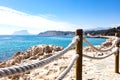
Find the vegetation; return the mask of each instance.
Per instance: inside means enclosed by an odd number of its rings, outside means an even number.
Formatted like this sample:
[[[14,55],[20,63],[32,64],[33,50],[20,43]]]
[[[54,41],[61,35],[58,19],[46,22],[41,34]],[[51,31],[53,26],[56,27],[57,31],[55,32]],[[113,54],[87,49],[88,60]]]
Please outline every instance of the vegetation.
[[[85,34],[88,35],[86,34],[95,35],[103,35],[110,36],[114,36],[116,32],[120,31],[120,27],[119,25],[116,29],[115,27],[110,29],[105,30],[101,30],[91,31],[86,31]]]
[[[40,36],[74,36],[76,34],[74,32],[68,31],[47,31],[45,32],[39,33]]]
[[[116,32],[120,31],[120,26],[116,27],[115,29],[115,27],[110,29],[102,30],[97,30],[85,31],[85,35],[89,34],[92,35],[103,35],[110,36],[114,36]],[[46,36],[74,36],[75,34],[75,32],[67,31],[48,31],[40,33],[37,35]]]

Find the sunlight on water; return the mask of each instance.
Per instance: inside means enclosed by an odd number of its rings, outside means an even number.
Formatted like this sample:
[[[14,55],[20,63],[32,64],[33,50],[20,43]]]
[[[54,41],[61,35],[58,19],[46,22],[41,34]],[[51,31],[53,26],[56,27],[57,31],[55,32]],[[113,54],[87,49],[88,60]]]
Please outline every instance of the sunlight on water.
[[[71,42],[73,37],[57,36],[52,36],[54,37],[50,36],[46,36],[48,37],[42,36],[0,36],[0,61],[5,60],[9,58],[14,54],[19,51],[23,51],[27,49],[31,46],[42,44],[52,44],[65,47]],[[88,38],[86,39],[94,45],[100,45],[103,41],[104,43],[105,39],[99,38]],[[83,46],[85,46],[87,45],[83,43]]]

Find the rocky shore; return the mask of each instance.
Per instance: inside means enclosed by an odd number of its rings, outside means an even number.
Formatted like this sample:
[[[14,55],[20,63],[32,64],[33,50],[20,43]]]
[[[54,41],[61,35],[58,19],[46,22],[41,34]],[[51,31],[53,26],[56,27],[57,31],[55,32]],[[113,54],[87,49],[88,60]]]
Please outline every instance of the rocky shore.
[[[56,60],[47,65],[46,65],[43,67],[33,70],[29,72],[16,75],[3,78],[0,78],[0,80],[55,80],[58,76],[67,66],[71,60],[72,56],[75,55],[75,50],[73,49],[67,52],[67,53]],[[26,64],[33,63],[37,61],[39,61],[55,54],[55,52],[63,50],[63,47],[52,45],[40,45],[36,46],[33,46],[26,50],[27,51],[22,52],[18,52],[9,59],[8,60],[4,62],[0,62],[0,68],[8,67],[12,66],[17,65],[17,66]],[[98,60],[100,61],[84,58],[83,59],[83,80],[118,80],[120,79],[120,75],[114,73],[114,58],[112,55],[110,58],[103,60]],[[92,56],[102,56],[108,54],[109,54],[110,51],[105,53],[98,53],[93,49],[89,47],[83,47],[85,48],[83,50],[84,54],[88,54]],[[68,73],[64,79],[65,80],[75,80],[75,64],[69,73]],[[111,46],[114,39],[113,37],[113,39],[109,38],[111,39],[107,39],[105,43],[104,43],[100,46],[96,46],[99,48],[106,48]],[[104,60],[104,64],[103,62]]]
[[[39,45],[37,46],[33,46],[26,50],[27,51],[22,52],[18,52],[14,54],[11,58],[4,62],[1,62],[0,64],[0,68],[8,67],[13,65],[17,65],[21,63],[22,61],[30,59],[28,60],[34,60],[39,59],[40,60],[48,57],[54,54],[54,52],[60,51],[64,48],[63,47],[52,45]]]

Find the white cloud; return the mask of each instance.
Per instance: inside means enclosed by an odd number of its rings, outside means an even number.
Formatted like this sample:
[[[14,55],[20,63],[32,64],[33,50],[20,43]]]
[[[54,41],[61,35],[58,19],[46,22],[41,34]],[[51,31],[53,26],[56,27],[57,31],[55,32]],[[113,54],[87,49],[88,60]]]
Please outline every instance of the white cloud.
[[[16,31],[18,27],[22,27],[23,29],[23,27],[33,33],[38,33],[42,31],[51,30],[56,30],[69,31],[73,31],[77,28],[74,28],[77,26],[66,22],[62,22],[50,20],[49,19],[38,16],[27,14],[19,11],[4,7],[0,6],[0,25],[6,25],[16,26]],[[0,26],[0,30],[2,30],[2,27]]]

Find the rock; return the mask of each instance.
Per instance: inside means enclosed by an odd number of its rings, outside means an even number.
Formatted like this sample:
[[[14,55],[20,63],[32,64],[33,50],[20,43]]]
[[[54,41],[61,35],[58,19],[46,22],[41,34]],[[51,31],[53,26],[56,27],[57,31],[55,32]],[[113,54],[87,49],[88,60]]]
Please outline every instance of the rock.
[[[111,46],[112,44],[112,42],[106,42],[102,44],[102,46],[107,47]]]
[[[38,56],[32,56],[28,59],[33,60],[34,60],[38,58]]]
[[[52,54],[45,54],[44,57],[45,58],[52,56]]]
[[[15,65],[22,64],[20,65],[24,64],[23,61],[28,59],[29,61],[32,60],[30,61],[35,60],[41,60],[49,57],[53,55],[54,54],[56,54],[52,52],[55,52],[60,51],[64,48],[62,47],[61,47],[53,45],[39,45],[37,46],[33,46],[26,50],[27,51],[22,52],[18,52],[15,54],[8,60],[4,62],[0,62],[0,68],[9,67],[13,65]],[[30,79],[30,77],[26,77],[25,76],[25,75],[18,74],[20,75],[16,75],[7,77],[8,79],[13,80],[18,80],[27,79],[28,80],[28,78]],[[29,73],[23,73],[27,75],[28,75],[32,72],[27,72]],[[56,66],[59,64],[56,64],[58,63],[54,64]],[[65,67],[61,68],[62,69]]]
[[[8,77],[10,79],[15,80],[19,80],[20,75],[19,77],[19,75],[16,75]]]
[[[22,52],[18,52],[14,54],[12,58],[14,58],[22,54]]]
[[[42,45],[37,45],[39,46],[33,46],[29,48],[26,52],[27,54],[28,52],[29,57],[32,56],[34,56],[38,54],[43,54],[44,52],[43,53],[43,49]]]
[[[9,67],[13,65],[15,65],[15,63],[18,63],[14,61],[16,60],[12,59],[6,62],[6,66]]]
[[[43,48],[38,46],[39,47],[36,47],[34,51],[34,55],[39,54],[43,54]]]
[[[84,72],[84,74],[87,74],[87,72]]]
[[[14,60],[16,63],[20,63],[22,59],[20,56],[16,56],[18,57],[14,58]]]
[[[63,50],[63,47],[55,46],[53,47],[54,51],[59,51]]]
[[[2,62],[1,64],[0,62],[0,68],[4,68],[6,66],[6,62]]]
[[[84,50],[86,52],[95,52],[95,50],[93,48],[89,47],[85,47]]]
[[[25,59],[30,58],[26,55],[28,54],[23,54],[23,59]]]
[[[45,46],[44,48],[44,52],[47,53],[52,53],[53,48],[48,46]]]
[[[98,56],[103,56],[104,54],[103,53],[99,53]]]
[[[102,43],[101,47],[109,47],[113,44],[111,43],[116,39],[110,39],[112,38],[108,39],[103,43]]]

